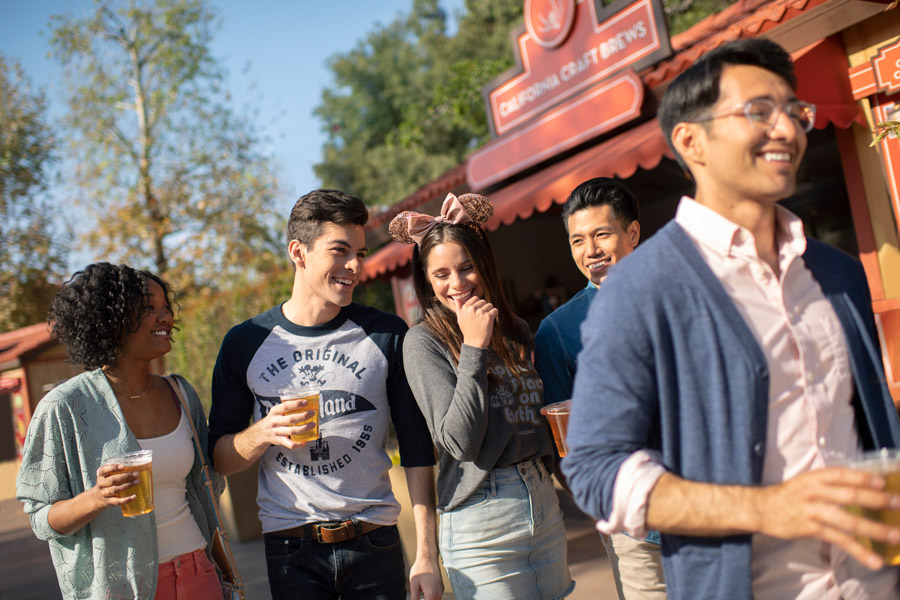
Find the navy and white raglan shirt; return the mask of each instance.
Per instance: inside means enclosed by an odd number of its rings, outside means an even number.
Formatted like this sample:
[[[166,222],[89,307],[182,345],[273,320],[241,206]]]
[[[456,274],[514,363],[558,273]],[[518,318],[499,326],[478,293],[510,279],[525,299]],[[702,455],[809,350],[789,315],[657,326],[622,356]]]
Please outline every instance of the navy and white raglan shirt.
[[[263,533],[270,533],[313,522],[346,520],[352,518],[383,525],[395,525],[401,508],[392,493],[388,471],[392,464],[386,450],[390,417],[400,445],[401,465],[405,467],[432,466],[435,462],[434,451],[427,426],[406,381],[401,352],[407,326],[401,318],[355,303],[341,309],[337,317],[325,324],[306,328],[290,322],[279,305],[230,329],[223,341],[213,374],[209,441],[210,457],[219,438],[243,431],[250,422],[262,419],[279,400],[277,392],[294,385],[320,383],[320,438],[292,451],[276,444],[266,450],[260,460],[258,501]]]

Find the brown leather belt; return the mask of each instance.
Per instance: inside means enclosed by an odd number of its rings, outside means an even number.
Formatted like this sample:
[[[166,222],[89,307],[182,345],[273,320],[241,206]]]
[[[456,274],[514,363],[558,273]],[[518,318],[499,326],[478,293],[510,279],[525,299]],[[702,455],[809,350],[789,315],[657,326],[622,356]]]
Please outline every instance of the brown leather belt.
[[[308,541],[315,541],[321,543],[336,543],[346,541],[358,537],[382,527],[382,525],[350,519],[342,522],[310,523],[289,529],[272,532],[273,534],[302,539]]]

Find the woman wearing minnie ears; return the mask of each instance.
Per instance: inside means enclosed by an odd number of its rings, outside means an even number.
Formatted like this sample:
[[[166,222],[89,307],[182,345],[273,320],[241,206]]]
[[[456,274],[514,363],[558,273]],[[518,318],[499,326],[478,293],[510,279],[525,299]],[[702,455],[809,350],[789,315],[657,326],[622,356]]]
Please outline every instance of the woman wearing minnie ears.
[[[546,600],[566,597],[575,588],[567,568],[565,529],[550,471],[554,455],[551,437],[539,410],[543,404],[542,383],[530,360],[531,338],[527,325],[513,313],[505,297],[489,243],[480,226],[494,213],[489,199],[475,194],[447,195],[440,216],[434,218],[408,211],[396,216],[389,227],[394,240],[413,244],[413,282],[422,310],[422,320],[407,333],[403,347],[405,370],[412,390],[427,421],[439,456],[438,490],[439,536],[442,559],[457,598],[485,599]]]

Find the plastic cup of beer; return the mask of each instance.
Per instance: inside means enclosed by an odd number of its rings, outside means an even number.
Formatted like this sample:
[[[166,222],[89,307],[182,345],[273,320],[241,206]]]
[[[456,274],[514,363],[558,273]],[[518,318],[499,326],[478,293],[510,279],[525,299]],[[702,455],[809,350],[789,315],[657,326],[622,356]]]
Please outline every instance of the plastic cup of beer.
[[[837,464],[856,470],[860,470],[880,475],[886,480],[886,491],[900,495],[900,449],[885,449],[863,453],[838,462]],[[875,521],[900,528],[900,511],[887,509],[872,509],[851,505],[845,507],[848,512]],[[878,554],[884,559],[886,564],[894,566],[900,564],[900,544],[891,544],[857,536],[857,541],[867,548]]]
[[[135,495],[134,499],[120,506],[124,517],[135,517],[149,513],[154,510],[153,482],[152,471],[152,450],[141,450],[109,458],[104,461],[103,465],[118,464],[124,467],[119,473],[137,472],[139,477],[137,486],[118,492],[116,497],[123,498]]]
[[[566,456],[567,452],[566,438],[569,415],[571,407],[571,399],[547,405],[540,409],[541,414],[545,416],[550,426],[560,458]]]
[[[291,400],[301,399],[306,401],[306,406],[296,409],[288,411],[284,414],[289,415],[312,411],[312,416],[308,419],[296,425],[312,422],[314,428],[299,434],[290,435],[291,440],[297,442],[307,442],[314,441],[319,438],[320,408],[320,390],[318,386],[304,386],[302,387],[294,388],[280,392],[279,395],[282,403]]]

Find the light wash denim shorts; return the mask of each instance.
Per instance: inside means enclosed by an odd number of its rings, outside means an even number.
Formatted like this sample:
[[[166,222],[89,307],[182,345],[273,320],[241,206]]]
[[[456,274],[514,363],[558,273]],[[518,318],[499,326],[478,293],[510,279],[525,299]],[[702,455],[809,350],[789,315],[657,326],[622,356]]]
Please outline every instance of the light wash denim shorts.
[[[575,587],[568,570],[565,530],[560,507],[551,476],[540,461],[526,461],[512,467],[493,469],[475,493],[456,509],[442,513],[440,520],[440,547],[444,564],[457,599],[516,600],[556,600],[569,595]]]

